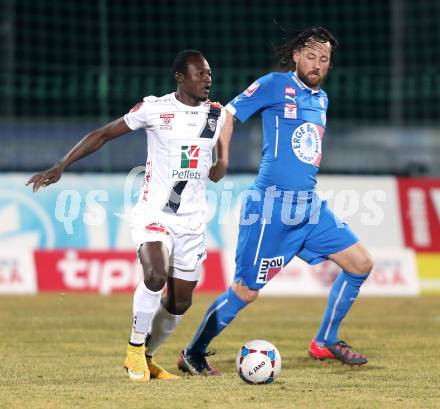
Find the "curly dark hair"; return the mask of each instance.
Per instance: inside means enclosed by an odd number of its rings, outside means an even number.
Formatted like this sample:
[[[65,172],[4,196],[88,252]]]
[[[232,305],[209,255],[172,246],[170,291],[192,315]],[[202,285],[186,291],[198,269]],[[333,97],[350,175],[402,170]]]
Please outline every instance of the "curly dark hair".
[[[311,27],[301,32],[294,37],[288,40],[283,44],[274,49],[279,60],[279,65],[281,69],[288,69],[295,70],[297,64],[293,60],[292,55],[295,51],[300,50],[314,42],[324,43],[329,42],[331,47],[331,57],[333,57],[334,52],[338,45],[337,39],[326,29],[322,27]]]

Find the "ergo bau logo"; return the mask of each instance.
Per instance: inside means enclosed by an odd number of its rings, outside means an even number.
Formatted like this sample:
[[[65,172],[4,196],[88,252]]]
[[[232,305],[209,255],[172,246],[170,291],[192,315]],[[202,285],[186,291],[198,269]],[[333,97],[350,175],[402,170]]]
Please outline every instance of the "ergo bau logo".
[[[197,169],[199,160],[200,146],[196,145],[183,145],[180,149],[180,169],[172,169],[172,179],[176,180],[180,180],[201,179],[201,172],[193,169]]]

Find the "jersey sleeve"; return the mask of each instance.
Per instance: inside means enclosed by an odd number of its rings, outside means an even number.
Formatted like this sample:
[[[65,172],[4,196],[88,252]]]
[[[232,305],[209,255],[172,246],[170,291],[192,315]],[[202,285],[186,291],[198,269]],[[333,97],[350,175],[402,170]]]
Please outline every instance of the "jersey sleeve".
[[[236,97],[226,105],[226,109],[243,123],[252,115],[256,112],[272,104],[274,91],[273,82],[273,74],[271,73],[260,78],[251,84],[246,90]]]
[[[222,107],[220,117],[219,115],[218,124],[220,130],[222,129],[225,123],[226,117],[226,113],[225,108]]]
[[[142,128],[148,128],[150,124],[149,123],[149,112],[148,107],[149,97],[145,97],[144,100],[135,105],[128,113],[124,115],[124,119],[128,127],[132,130],[136,130]]]

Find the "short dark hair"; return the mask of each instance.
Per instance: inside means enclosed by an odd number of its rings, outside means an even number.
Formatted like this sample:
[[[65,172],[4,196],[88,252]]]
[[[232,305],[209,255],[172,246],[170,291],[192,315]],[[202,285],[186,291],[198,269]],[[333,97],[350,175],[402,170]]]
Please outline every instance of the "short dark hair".
[[[334,50],[339,46],[337,39],[326,29],[322,27],[312,27],[298,33],[295,37],[288,40],[283,44],[281,46],[277,47],[275,51],[279,61],[280,68],[285,69],[290,69],[294,70],[296,68],[296,64],[293,60],[292,55],[294,52],[302,49],[314,42],[324,43],[329,42],[331,47],[331,57],[333,56]]]
[[[192,49],[188,49],[180,52],[176,55],[172,64],[172,70],[173,74],[177,72],[184,73],[186,73],[187,69],[187,63],[190,58],[194,57],[198,57],[205,58],[202,53],[198,50]]]

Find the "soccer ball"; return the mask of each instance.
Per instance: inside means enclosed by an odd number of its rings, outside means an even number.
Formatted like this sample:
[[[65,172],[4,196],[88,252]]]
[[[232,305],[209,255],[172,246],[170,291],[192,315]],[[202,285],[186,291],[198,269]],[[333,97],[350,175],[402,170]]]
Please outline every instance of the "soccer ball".
[[[281,369],[281,357],[276,347],[268,341],[262,340],[252,340],[241,346],[236,358],[236,369],[241,379],[247,383],[256,384],[267,384],[273,382],[273,381],[279,373]]]

